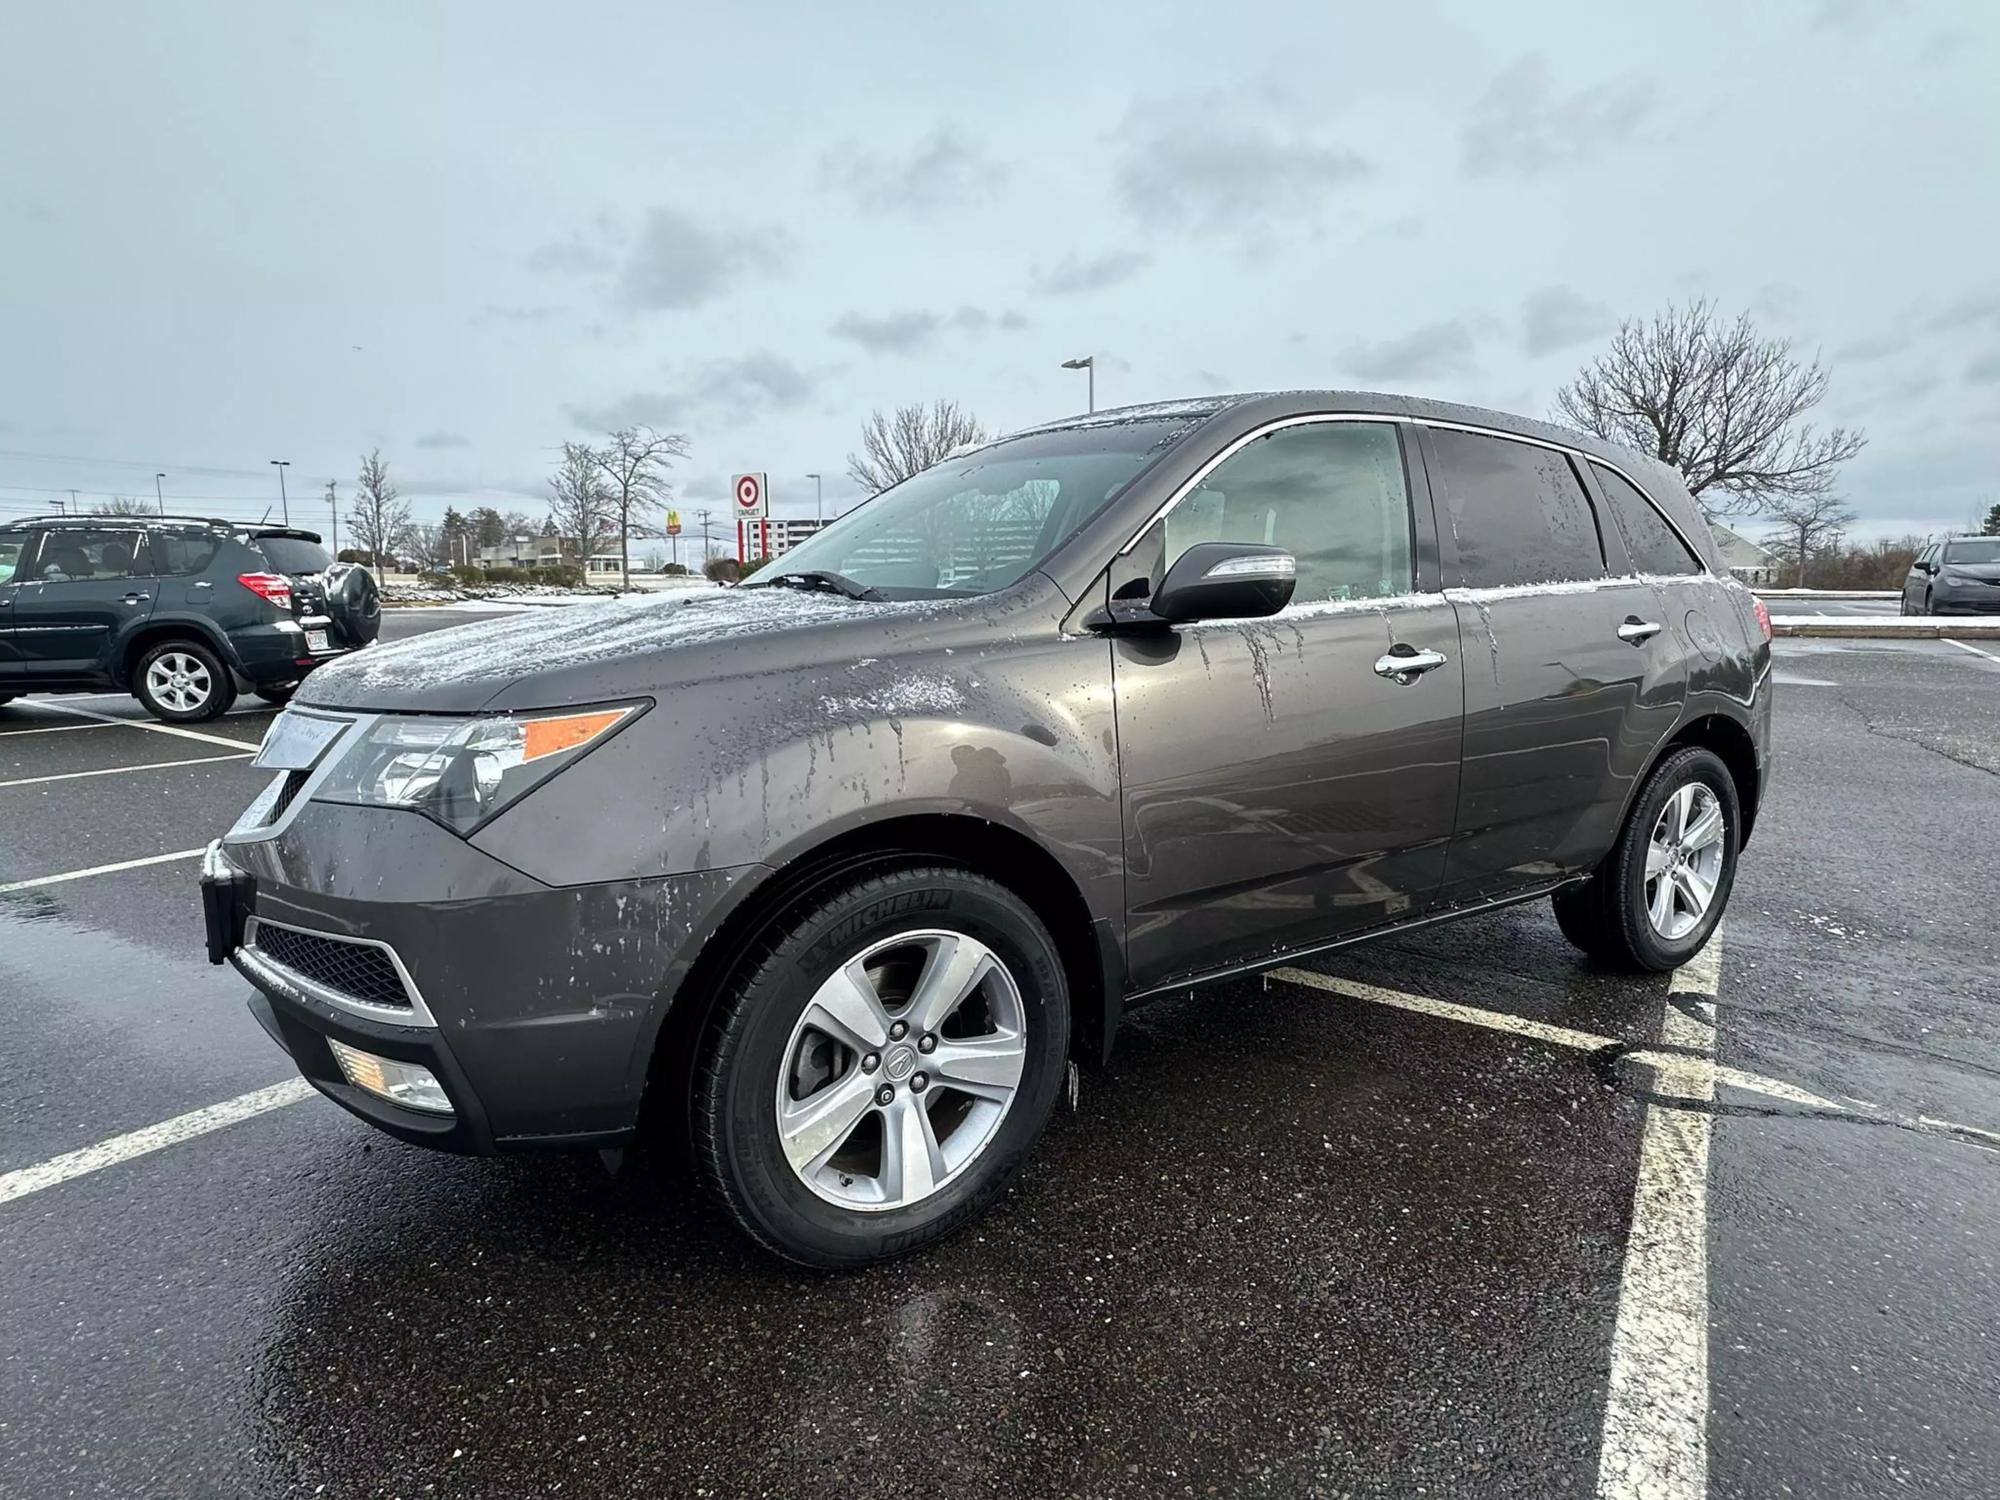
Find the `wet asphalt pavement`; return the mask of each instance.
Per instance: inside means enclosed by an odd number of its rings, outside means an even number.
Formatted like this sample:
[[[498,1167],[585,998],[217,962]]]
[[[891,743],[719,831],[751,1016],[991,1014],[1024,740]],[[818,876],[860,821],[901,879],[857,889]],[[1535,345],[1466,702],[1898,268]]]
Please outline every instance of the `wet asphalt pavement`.
[[[1539,1039],[1276,980],[1243,980],[1142,1009],[993,1215],[924,1258],[845,1278],[803,1274],[746,1250],[669,1163],[632,1160],[614,1177],[593,1157],[459,1160],[391,1143],[316,1097],[0,1205],[0,1496],[69,1495],[1592,1495],[1633,1218],[1650,1076]],[[1744,861],[1721,943],[1716,1049],[1724,1066],[1860,1107],[1824,1111],[1722,1081],[1707,1177],[1708,1492],[1717,1496],[1992,1495],[2000,1468],[2000,1151],[1945,1127],[2000,1130],[2000,857],[2000,662],[1936,642],[1781,642],[1778,781]],[[243,1010],[241,980],[203,963],[190,860],[0,894],[0,1175],[289,1077],[289,1067]],[[263,779],[240,760],[53,782],[38,777],[231,752],[122,726],[14,736],[74,722],[55,705],[1,712],[0,884],[199,846],[231,821]],[[1591,970],[1537,904],[1313,960],[1317,972],[1641,1045],[1661,1034],[1669,984]],[[208,730],[252,747],[269,714],[242,710]],[[76,705],[125,718],[137,710],[105,697]],[[396,632],[460,621],[410,613]]]

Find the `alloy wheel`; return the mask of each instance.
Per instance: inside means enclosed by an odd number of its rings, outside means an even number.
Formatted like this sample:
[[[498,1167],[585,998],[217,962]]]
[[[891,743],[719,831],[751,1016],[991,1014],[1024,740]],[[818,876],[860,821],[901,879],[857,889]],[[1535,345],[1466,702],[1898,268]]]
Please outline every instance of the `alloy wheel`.
[[[993,1141],[1020,1088],[1027,1056],[1025,1009],[1014,975],[988,945],[964,933],[925,929],[876,942],[842,964],[819,986],[792,1030],[777,1083],[775,1104],[780,1142],[790,1167],[814,1194],[843,1208],[876,1211],[906,1207],[930,1197],[959,1177]]]
[[[1697,781],[1681,785],[1663,806],[1650,835],[1645,867],[1645,897],[1650,923],[1659,936],[1672,942],[1683,938],[1702,922],[1714,900],[1725,853],[1724,814],[1719,797],[1707,784]]]
[[[157,702],[175,712],[193,712],[205,705],[213,690],[213,680],[207,667],[195,656],[182,652],[166,652],[149,664],[146,677],[148,691]]]

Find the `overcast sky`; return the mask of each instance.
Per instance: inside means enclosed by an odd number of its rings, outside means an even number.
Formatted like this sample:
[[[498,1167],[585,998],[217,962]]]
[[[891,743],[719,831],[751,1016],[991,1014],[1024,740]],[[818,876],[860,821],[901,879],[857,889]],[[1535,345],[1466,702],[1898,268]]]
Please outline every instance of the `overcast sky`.
[[[1871,444],[1843,481],[1866,534],[1967,526],[2000,491],[2000,5],[1838,0],[1659,5],[938,5],[97,4],[18,0],[0,25],[0,516],[41,509],[56,492],[151,494],[156,469],[182,506],[245,516],[277,495],[267,459],[289,458],[292,496],[351,491],[357,452],[378,445],[423,516],[482,503],[536,511],[559,443],[632,421],[686,432],[682,506],[723,505],[730,471],[769,470],[780,513],[811,514],[816,468],[833,511],[855,498],[841,470],[869,408],[951,395],[999,431],[1083,409],[1084,379],[1058,362],[1094,353],[1100,406],[1222,389],[1353,386],[1437,395],[1535,414],[1622,317],[1705,294],[1824,354],[1834,374],[1826,418],[1867,428]]]

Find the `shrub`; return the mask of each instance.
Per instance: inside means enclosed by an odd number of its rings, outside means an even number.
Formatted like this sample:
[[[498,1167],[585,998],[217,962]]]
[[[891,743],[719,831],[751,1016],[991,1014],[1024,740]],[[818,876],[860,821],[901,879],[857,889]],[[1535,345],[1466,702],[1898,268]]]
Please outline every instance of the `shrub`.
[[[431,587],[453,587],[459,580],[454,577],[456,570],[450,571],[427,569],[418,572],[416,576],[419,583]]]
[[[460,584],[469,587],[479,586],[487,581],[487,574],[484,569],[470,565],[455,565],[450,570],[451,576]]]
[[[516,567],[504,565],[485,569],[485,578],[488,583],[497,584],[525,584],[535,580],[526,570]]]

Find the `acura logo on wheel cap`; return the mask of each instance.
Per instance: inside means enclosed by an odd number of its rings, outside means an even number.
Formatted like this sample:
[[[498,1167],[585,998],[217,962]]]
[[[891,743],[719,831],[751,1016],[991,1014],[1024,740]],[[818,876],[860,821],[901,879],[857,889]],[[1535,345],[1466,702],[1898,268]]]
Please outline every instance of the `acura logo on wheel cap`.
[[[896,1082],[902,1082],[914,1072],[917,1064],[917,1053],[906,1045],[894,1049],[885,1057],[884,1070],[889,1079]]]

